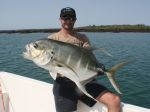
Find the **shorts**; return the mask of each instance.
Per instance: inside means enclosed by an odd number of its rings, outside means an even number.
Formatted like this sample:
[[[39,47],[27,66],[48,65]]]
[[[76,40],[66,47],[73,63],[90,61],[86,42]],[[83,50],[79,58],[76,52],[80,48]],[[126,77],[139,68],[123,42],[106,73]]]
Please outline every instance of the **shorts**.
[[[80,100],[86,104],[91,107],[92,106],[97,102],[91,98],[87,97],[89,96],[83,95],[81,96],[76,90],[77,87],[75,83],[69,79],[65,77],[57,77],[54,83],[53,92],[55,100],[56,112],[71,112],[76,110],[77,108],[77,104],[78,100]],[[97,83],[96,80],[93,80],[91,81],[85,85],[86,91],[95,98],[96,98],[103,92],[107,90],[107,88]]]

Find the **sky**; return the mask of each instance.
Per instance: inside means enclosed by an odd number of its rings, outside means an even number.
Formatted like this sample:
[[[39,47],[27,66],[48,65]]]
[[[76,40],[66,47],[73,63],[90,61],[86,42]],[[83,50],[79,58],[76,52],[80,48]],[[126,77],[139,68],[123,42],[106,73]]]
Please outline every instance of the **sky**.
[[[0,30],[7,30],[28,29],[35,29],[56,28],[61,28],[59,19],[60,11],[60,10],[65,7],[71,7],[75,9],[76,11],[77,16],[77,20],[75,26],[76,27],[86,26],[91,25],[112,25],[129,24],[133,25],[136,24],[141,24],[150,25],[150,0],[0,0]]]

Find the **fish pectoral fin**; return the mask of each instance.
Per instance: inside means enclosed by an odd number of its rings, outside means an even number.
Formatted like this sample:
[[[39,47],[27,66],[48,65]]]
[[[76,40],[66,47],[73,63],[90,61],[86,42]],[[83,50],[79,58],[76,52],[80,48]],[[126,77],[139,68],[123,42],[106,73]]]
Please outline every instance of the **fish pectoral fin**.
[[[56,80],[57,74],[56,72],[50,72],[49,70],[49,75],[55,80]]]
[[[80,79],[79,78],[77,74],[78,73],[76,73],[70,68],[62,64],[59,64],[59,65],[55,67],[55,72],[56,70],[58,74],[59,73],[63,76],[64,76],[75,82],[76,81],[80,82],[79,81]]]

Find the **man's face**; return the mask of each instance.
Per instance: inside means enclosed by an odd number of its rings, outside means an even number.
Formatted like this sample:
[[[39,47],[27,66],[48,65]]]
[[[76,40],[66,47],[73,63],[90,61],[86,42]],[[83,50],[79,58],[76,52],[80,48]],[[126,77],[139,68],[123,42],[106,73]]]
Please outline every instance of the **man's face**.
[[[75,17],[67,16],[63,16],[65,17],[61,17],[60,19],[62,27],[67,30],[72,30],[74,26],[76,19]]]

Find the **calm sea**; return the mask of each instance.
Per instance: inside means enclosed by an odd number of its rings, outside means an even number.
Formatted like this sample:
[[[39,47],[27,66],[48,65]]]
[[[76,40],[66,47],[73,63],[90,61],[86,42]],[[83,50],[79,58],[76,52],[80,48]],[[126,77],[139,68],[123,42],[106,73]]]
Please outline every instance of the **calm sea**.
[[[123,94],[119,96],[122,98],[122,102],[124,102],[136,105],[145,107],[150,108],[150,33],[84,33],[88,36],[92,46],[99,48],[103,48],[107,50],[114,57],[110,57],[105,54],[105,53],[98,51],[94,51],[95,54],[98,60],[101,62],[108,68],[116,64],[126,60],[132,59],[136,60],[135,62],[128,65],[123,68],[116,73],[116,78],[117,82],[120,86],[121,90]],[[26,60],[22,57],[22,53],[24,50],[24,46],[28,43],[41,38],[47,38],[47,36],[51,33],[41,33],[21,34],[17,33],[15,34],[0,34],[0,71],[4,71],[13,73],[24,76],[43,81],[50,83],[54,82],[53,81],[50,76],[49,76],[47,71],[38,67],[30,61]],[[97,80],[103,84],[111,90],[114,91],[106,76],[104,76],[97,79]]]

